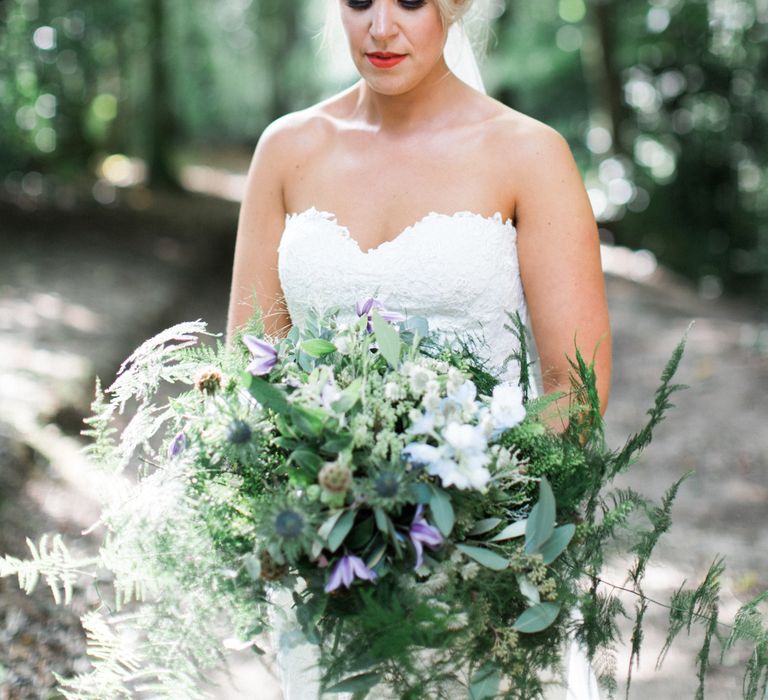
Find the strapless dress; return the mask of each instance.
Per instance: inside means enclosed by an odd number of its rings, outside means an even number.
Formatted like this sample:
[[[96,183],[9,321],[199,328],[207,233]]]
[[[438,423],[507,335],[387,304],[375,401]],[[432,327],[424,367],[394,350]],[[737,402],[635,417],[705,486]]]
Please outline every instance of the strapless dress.
[[[302,328],[311,310],[321,313],[338,307],[340,322],[356,320],[355,304],[373,296],[389,310],[427,319],[431,331],[449,336],[457,334],[478,338],[477,348],[492,369],[498,371],[505,380],[515,382],[519,376],[519,366],[506,360],[517,348],[517,339],[507,328],[510,314],[519,313],[524,323],[528,319],[517,254],[517,232],[511,220],[505,220],[499,212],[490,217],[466,211],[447,214],[430,212],[390,240],[368,251],[362,250],[347,228],[330,213],[311,208],[288,216],[278,249],[278,273],[292,323]],[[287,593],[276,598],[273,639],[286,700],[319,700],[316,648],[305,639],[290,612],[291,598]],[[569,651],[567,688],[559,694],[570,700],[598,700],[597,685],[591,668],[583,652],[573,643]]]

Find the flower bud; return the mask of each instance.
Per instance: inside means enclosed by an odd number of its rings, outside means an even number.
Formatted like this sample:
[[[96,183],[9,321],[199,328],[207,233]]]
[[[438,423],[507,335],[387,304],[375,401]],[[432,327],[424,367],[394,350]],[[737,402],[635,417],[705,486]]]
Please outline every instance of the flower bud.
[[[318,477],[318,482],[323,489],[331,493],[338,494],[343,494],[347,492],[352,484],[352,472],[347,466],[338,462],[327,462],[320,471]]]
[[[261,568],[260,575],[262,579],[269,581],[277,581],[284,577],[288,572],[288,566],[284,564],[283,565],[277,564],[268,551],[262,550],[259,555],[259,557]]]
[[[195,381],[196,388],[201,392],[205,394],[212,395],[216,393],[221,386],[222,380],[222,375],[220,371],[214,368],[208,368],[199,373]]]

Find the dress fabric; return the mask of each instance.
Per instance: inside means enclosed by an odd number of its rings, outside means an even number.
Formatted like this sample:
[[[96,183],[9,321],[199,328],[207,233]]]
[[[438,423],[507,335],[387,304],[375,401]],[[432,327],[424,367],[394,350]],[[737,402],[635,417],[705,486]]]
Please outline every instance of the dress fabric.
[[[364,252],[347,228],[337,221],[333,214],[312,208],[302,212],[288,215],[278,250],[278,273],[292,323],[303,328],[311,310],[322,313],[338,307],[340,323],[355,321],[355,304],[373,296],[389,310],[426,318],[430,329],[449,338],[457,333],[478,338],[477,352],[507,381],[515,382],[519,377],[519,366],[508,358],[518,347],[515,335],[504,327],[510,323],[508,313],[519,313],[524,323],[528,317],[518,263],[515,226],[498,213],[490,217],[466,211],[448,214],[430,212],[391,240]],[[290,611],[290,594],[275,597],[273,642],[282,679],[284,700],[319,700],[316,649],[304,638]],[[584,653],[573,643],[567,655],[567,686],[556,697],[572,700],[599,700],[595,676]]]

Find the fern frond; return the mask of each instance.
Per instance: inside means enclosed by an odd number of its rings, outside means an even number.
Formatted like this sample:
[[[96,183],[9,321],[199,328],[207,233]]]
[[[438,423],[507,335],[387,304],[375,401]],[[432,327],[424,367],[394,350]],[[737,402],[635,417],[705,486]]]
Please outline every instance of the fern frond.
[[[206,331],[207,325],[201,320],[177,324],[159,333],[142,344],[122,363],[116,379],[107,391],[113,396],[112,400],[122,411],[129,400],[134,398],[142,402],[154,394],[162,382],[191,381],[193,370],[196,364],[191,362],[179,362],[178,352],[198,342],[198,335],[213,335]]]
[[[649,418],[645,425],[640,431],[629,438],[622,449],[612,458],[608,475],[609,479],[624,471],[630,466],[644,448],[651,442],[654,428],[662,421],[668,409],[674,406],[669,399],[675,392],[687,388],[685,385],[671,383],[678,368],[684,352],[687,336],[687,332],[675,348],[661,375],[661,382],[655,394],[654,404],[647,412]]]
[[[50,536],[46,534],[42,536],[37,547],[30,539],[26,540],[32,556],[32,560],[22,560],[8,556],[0,558],[0,578],[16,575],[20,587],[28,594],[34,591],[42,576],[51,591],[56,604],[70,604],[72,597],[73,587],[80,576],[97,562],[96,558],[78,559],[73,558],[60,535]]]

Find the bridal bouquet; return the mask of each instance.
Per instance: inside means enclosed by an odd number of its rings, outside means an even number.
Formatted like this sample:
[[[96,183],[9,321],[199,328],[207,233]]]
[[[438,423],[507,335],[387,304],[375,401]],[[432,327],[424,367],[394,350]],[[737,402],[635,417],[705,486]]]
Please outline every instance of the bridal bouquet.
[[[139,459],[139,466],[108,501],[100,522],[106,535],[96,558],[78,561],[57,536],[32,547],[32,560],[0,559],[0,576],[16,575],[28,591],[42,575],[57,597],[68,598],[81,570],[110,583],[114,596],[83,620],[90,637],[93,672],[60,683],[69,698],[203,697],[202,672],[220,662],[227,646],[260,650],[258,636],[268,628],[275,590],[291,591],[297,623],[318,649],[324,692],[425,699],[460,693],[469,698],[540,698],[573,638],[597,661],[604,686],[615,688],[612,653],[618,641],[616,617],[627,614],[618,599],[601,587],[600,570],[608,552],[634,553],[629,579],[638,598],[631,652],[639,654],[646,600],[641,583],[653,546],[670,525],[670,511],[679,481],[656,506],[635,492],[604,489],[648,443],[677,386],[670,383],[683,351],[680,344],[665,370],[646,426],[617,452],[605,447],[592,367],[577,353],[566,430],[558,434],[547,426],[563,397],[531,398],[524,329],[518,319],[509,319],[521,350],[509,360],[519,372],[519,383],[502,382],[484,366],[470,338],[438,338],[421,319],[406,319],[369,298],[356,305],[356,321],[342,325],[333,312],[280,339],[265,338],[258,317],[227,346],[197,343],[206,330],[202,322],[178,325],[145,342],[126,362],[106,394],[98,390],[90,425],[92,457],[116,478]],[[703,621],[706,645],[698,660],[702,688],[712,638],[716,636],[719,561],[696,590],[680,590],[673,601],[668,644],[682,628]],[[756,600],[742,608],[724,647],[746,638],[756,645],[744,682],[746,698],[766,691],[768,640]],[[165,400],[159,389],[165,382],[185,384],[186,392]],[[136,403],[133,417],[118,434],[116,427],[128,402]],[[637,531],[638,515],[646,517],[649,527]]]

